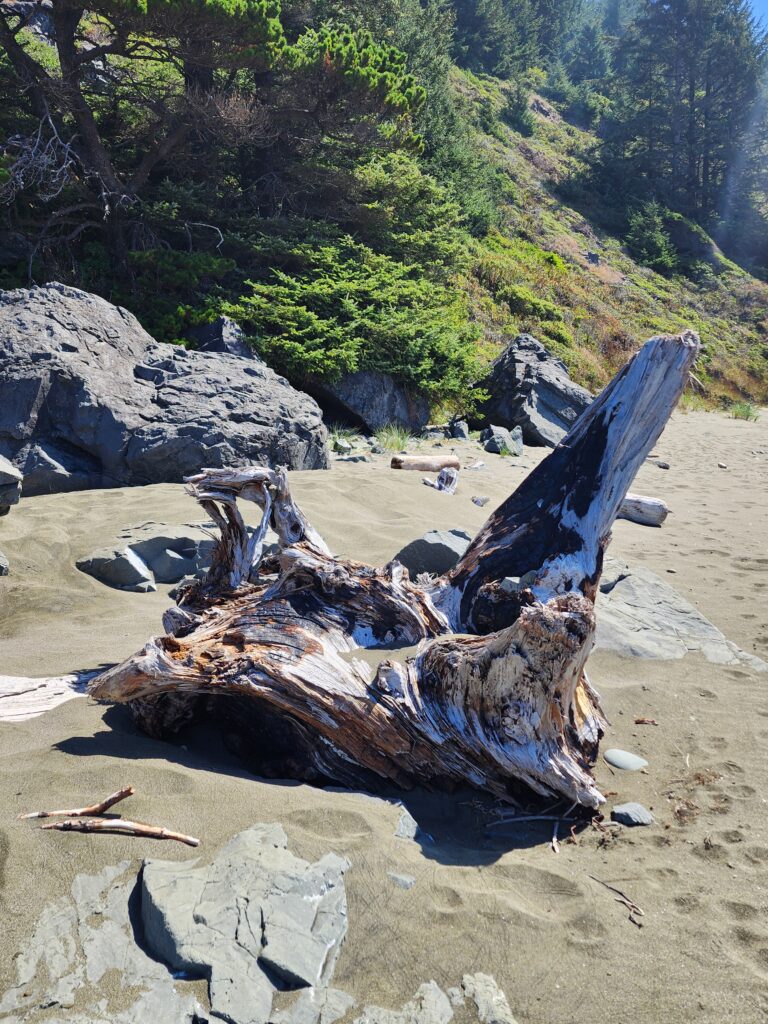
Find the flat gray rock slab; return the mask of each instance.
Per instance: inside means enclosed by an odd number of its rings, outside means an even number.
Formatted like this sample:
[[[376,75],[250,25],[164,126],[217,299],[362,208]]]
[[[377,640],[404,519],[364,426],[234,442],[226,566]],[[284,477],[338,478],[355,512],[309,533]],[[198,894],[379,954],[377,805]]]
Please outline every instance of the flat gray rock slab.
[[[629,657],[670,660],[678,659],[696,651],[714,664],[745,664],[758,671],[768,671],[768,663],[741,650],[731,642],[691,604],[668,584],[643,566],[630,567],[621,561],[606,557],[596,608],[597,625],[596,646]]]
[[[347,906],[343,878],[348,862],[331,853],[312,865],[289,852],[284,831],[279,825],[258,825],[236,836],[207,867],[152,860],[145,861],[142,877],[141,912],[147,946],[173,970],[208,979],[213,1016],[237,1024],[265,1024],[269,1020],[275,988],[327,987],[347,929]]]
[[[406,890],[410,890],[416,884],[416,879],[412,876],[405,874],[394,872],[388,872],[388,876],[395,885],[400,888]]]
[[[610,765],[618,769],[628,771],[635,771],[640,770],[648,766],[648,761],[641,757],[633,753],[616,748],[612,748],[605,751],[603,756]]]
[[[113,547],[99,550],[76,560],[77,568],[105,584],[119,589],[144,592],[155,591],[157,583],[175,584],[186,578],[205,571],[210,567],[213,548],[215,543],[210,534],[215,524],[192,523],[176,526],[150,521],[133,526],[125,527],[118,536]],[[268,529],[263,549],[263,557],[276,552],[279,546],[277,535]]]
[[[395,559],[407,568],[412,579],[423,573],[441,575],[454,567],[468,548],[472,538],[466,531],[454,529],[449,531],[439,530],[431,530],[422,537],[409,543],[395,555]]]
[[[165,966],[148,956],[136,942],[129,914],[129,901],[136,884],[135,872],[128,861],[106,868],[94,875],[80,875],[75,879],[70,894],[48,905],[43,911],[31,939],[22,946],[16,959],[17,985],[0,997],[0,1019],[17,1021],[21,1024],[151,1024],[191,1024],[205,1017],[197,1000],[189,991],[183,992]],[[121,982],[134,1001],[122,1012],[112,1012],[100,986],[105,975],[111,971],[120,972]],[[75,1005],[88,1008],[87,1014],[74,1012]]]
[[[629,802],[624,804],[615,806],[612,810],[611,815],[612,820],[630,827],[651,825],[655,820],[654,815],[641,804],[636,802]]]

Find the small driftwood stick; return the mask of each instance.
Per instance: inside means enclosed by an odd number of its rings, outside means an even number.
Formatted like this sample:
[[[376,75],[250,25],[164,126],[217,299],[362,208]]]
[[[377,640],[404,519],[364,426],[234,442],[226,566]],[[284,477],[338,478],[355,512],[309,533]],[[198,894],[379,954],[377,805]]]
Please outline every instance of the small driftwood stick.
[[[628,493],[621,504],[617,518],[631,521],[640,525],[658,527],[663,524],[669,513],[668,507],[662,500],[652,497]]]
[[[74,818],[79,817],[97,817],[102,815],[114,805],[130,796],[134,795],[135,791],[134,787],[128,786],[115,792],[99,803],[78,809],[56,810],[44,810],[22,814],[18,816],[18,820],[35,819],[54,817]]]
[[[460,460],[454,455],[448,456],[393,456],[390,465],[392,469],[401,470],[412,470],[424,472],[438,472],[443,469],[460,469]]]
[[[65,820],[54,822],[41,826],[43,830],[73,831],[87,833],[96,833],[119,834],[165,840],[174,840],[193,847],[200,846],[200,840],[194,837],[160,827],[118,818],[107,819],[101,818],[69,818]]]
[[[459,471],[455,469],[447,468],[440,471],[436,481],[434,481],[429,478],[424,478],[423,483],[432,488],[450,495],[456,494],[459,478]]]

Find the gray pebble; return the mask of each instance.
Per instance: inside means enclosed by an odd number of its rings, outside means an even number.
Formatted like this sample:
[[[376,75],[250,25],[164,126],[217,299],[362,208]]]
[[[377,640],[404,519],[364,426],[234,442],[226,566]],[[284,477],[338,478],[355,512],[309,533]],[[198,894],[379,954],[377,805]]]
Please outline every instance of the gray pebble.
[[[636,771],[641,769],[647,767],[648,763],[645,759],[635,754],[619,749],[614,748],[604,751],[605,760],[612,766],[619,769],[629,771]]]
[[[416,879],[412,876],[393,872],[388,872],[389,877],[400,889],[408,890],[412,888],[415,884]]]
[[[611,814],[612,820],[630,827],[648,825],[652,824],[655,820],[653,814],[641,804],[636,802],[630,802],[614,807]]]

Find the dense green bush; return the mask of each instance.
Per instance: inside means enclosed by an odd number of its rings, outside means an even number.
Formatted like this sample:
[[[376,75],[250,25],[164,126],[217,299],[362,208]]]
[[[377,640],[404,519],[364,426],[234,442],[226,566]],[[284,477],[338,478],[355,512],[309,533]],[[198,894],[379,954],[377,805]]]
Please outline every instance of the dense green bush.
[[[512,313],[521,317],[527,317],[545,321],[562,321],[563,315],[560,309],[552,302],[539,298],[527,287],[520,285],[502,285],[496,292],[498,300],[507,302]]]
[[[479,330],[470,324],[466,297],[458,288],[434,283],[425,278],[418,267],[397,261],[346,236],[321,245],[299,244],[286,254],[293,266],[291,273],[276,268],[267,280],[249,282],[249,290],[234,302],[224,302],[216,307],[239,321],[264,359],[297,383],[314,379],[332,380],[342,374],[366,367],[388,373],[437,402],[468,396],[473,382],[481,377]]]

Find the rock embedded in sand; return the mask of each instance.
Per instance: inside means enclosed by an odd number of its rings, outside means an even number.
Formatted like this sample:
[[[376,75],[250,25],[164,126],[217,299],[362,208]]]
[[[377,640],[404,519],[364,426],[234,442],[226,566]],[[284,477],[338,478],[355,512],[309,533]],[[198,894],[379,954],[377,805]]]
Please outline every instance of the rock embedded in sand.
[[[145,861],[141,879],[141,914],[147,947],[173,970],[207,978],[213,1014],[235,1024],[266,1024],[270,1016],[276,984],[285,989],[328,986],[347,928],[346,895],[342,877],[349,863],[331,853],[312,865],[288,852],[286,835],[279,825],[257,825],[236,836],[207,867],[152,860]]]
[[[394,872],[388,872],[388,876],[393,882],[397,886],[402,889],[407,890],[411,889],[415,885],[416,879],[412,876]]]
[[[407,568],[412,579],[423,573],[441,575],[455,566],[467,549],[471,540],[470,534],[462,530],[455,529],[447,531],[431,530],[422,537],[405,546],[395,555],[395,559]]]
[[[633,753],[616,748],[612,748],[604,751],[604,758],[610,765],[621,770],[630,771],[638,771],[648,766],[648,761],[641,757]]]
[[[77,560],[76,566],[81,571],[114,588],[126,591],[147,592],[156,590],[152,574],[148,566],[130,546],[121,549],[107,548],[98,550],[87,556]]]
[[[629,802],[624,804],[615,806],[612,810],[611,815],[612,820],[630,827],[650,825],[654,823],[655,819],[652,813],[645,808],[642,804],[635,802]]]
[[[609,556],[605,558],[598,603],[596,647],[613,651],[624,657],[637,657],[651,659],[679,659],[694,651],[700,653],[709,661],[716,664],[746,664],[758,671],[765,671],[768,667],[764,661],[741,650],[729,640],[692,605],[667,583],[643,566],[631,567]]]
[[[492,454],[506,454],[517,457],[523,456],[523,436],[522,429],[518,426],[511,430],[501,427],[492,425],[481,433],[481,439],[484,443],[484,450]]]
[[[413,998],[403,1006],[401,1010],[396,1011],[375,1006],[366,1006],[362,1014],[354,1020],[353,1024],[449,1024],[455,1014],[447,996],[434,980],[421,985]]]
[[[479,1021],[483,1024],[516,1024],[505,995],[498,985],[493,977],[483,973],[465,974],[462,980],[462,988],[466,996],[474,1002],[477,1010]]]
[[[327,468],[326,433],[317,403],[259,361],[225,353],[190,351],[180,346],[156,343],[129,312],[85,291],[53,283],[39,287],[0,292],[0,450],[24,475],[24,495],[161,482],[178,482],[203,467],[245,463],[302,469]]]

